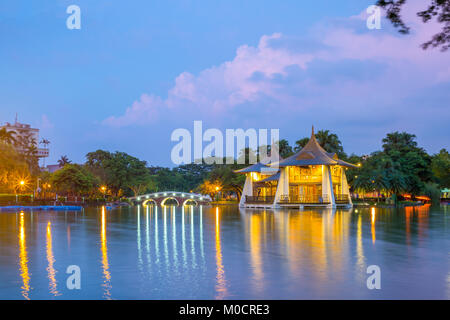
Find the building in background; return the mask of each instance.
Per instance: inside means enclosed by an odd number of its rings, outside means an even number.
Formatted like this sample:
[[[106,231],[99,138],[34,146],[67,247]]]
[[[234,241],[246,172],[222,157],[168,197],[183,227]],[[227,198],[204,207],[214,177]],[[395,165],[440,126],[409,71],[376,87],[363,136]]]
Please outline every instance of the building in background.
[[[45,164],[45,160],[49,155],[49,148],[38,148],[40,142],[39,139],[39,129],[33,128],[28,124],[18,123],[16,115],[16,121],[12,124],[8,122],[1,126],[0,125],[0,129],[4,128],[8,132],[13,131],[15,139],[18,140],[21,138],[31,137],[35,143],[37,150],[36,156],[40,159],[43,159]],[[24,150],[20,150],[20,146],[18,148],[19,152]]]

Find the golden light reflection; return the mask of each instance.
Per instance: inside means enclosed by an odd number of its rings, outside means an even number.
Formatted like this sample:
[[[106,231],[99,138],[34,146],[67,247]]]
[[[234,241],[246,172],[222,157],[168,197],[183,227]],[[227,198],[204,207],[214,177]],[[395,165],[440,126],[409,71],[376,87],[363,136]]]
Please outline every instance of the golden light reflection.
[[[376,216],[375,209],[373,206],[371,209],[371,226],[372,242],[375,243],[376,239],[375,221]]]
[[[59,294],[58,289],[57,291],[56,271],[54,267],[55,259],[53,254],[52,245],[52,243],[51,222],[49,221],[47,225],[46,241],[47,245],[46,250],[48,265],[47,269],[49,281],[49,285],[50,293],[54,295],[54,296],[58,296]]]
[[[24,214],[25,213],[21,212],[19,221],[20,225],[19,232],[19,244],[20,248],[19,255],[20,275],[22,279],[22,287],[21,285],[22,292],[21,290],[22,295],[25,299],[29,300],[30,284],[30,275],[28,267],[28,260],[26,246],[26,239],[24,223]]]
[[[191,244],[191,248],[192,260],[193,266],[196,266],[196,257],[194,241],[194,223],[193,206],[191,206],[190,209],[190,229],[191,235],[190,233]]]
[[[356,237],[357,242],[356,247],[357,262],[358,275],[362,278],[364,278],[366,274],[365,261],[365,260],[362,237],[362,216],[358,214],[357,231],[357,239]]]
[[[104,297],[107,299],[111,299],[111,275],[109,270],[108,251],[107,247],[106,226],[106,210],[103,205],[101,213],[101,244],[102,262],[102,266],[104,282],[102,286],[103,286],[104,290]]]
[[[224,299],[227,294],[226,282],[225,277],[225,272],[222,260],[221,242],[220,235],[220,218],[219,209],[220,208],[216,207],[215,222],[215,231],[216,253],[216,265],[217,273],[216,278],[217,282],[216,287],[216,299]]]
[[[250,250],[251,264],[253,271],[253,286],[260,294],[263,289],[263,272],[262,268],[261,245],[261,217],[259,213],[252,213],[250,216]]]
[[[411,206],[406,206],[405,209],[405,219],[406,237],[406,241],[409,246],[411,243],[410,239],[410,235],[411,231],[410,232],[411,224],[411,219],[413,212],[413,207]]]

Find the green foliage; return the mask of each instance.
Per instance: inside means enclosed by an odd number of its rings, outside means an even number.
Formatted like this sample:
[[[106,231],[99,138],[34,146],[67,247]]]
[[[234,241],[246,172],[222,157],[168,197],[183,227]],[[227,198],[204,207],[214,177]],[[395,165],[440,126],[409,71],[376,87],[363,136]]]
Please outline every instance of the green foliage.
[[[123,152],[119,152],[111,153],[107,151],[97,150],[86,155],[87,160],[86,165],[89,170],[94,174],[98,176],[102,184],[106,184],[108,188],[116,197],[122,194],[129,195],[145,191],[151,183],[150,175],[146,165],[146,161],[142,161]]]
[[[432,162],[431,167],[436,181],[440,187],[445,188],[450,187],[450,157],[449,153],[446,149],[442,149],[439,153],[434,155],[432,158]]]
[[[14,147],[11,144],[0,141],[0,192],[13,192],[18,188],[16,188],[19,181],[29,176],[30,172],[27,162],[24,160],[22,155],[18,153]]]
[[[59,192],[63,192],[69,195],[86,195],[90,193],[98,187],[98,179],[83,166],[75,164],[66,164],[63,168],[55,172],[52,176],[50,181],[53,186],[53,188]]]
[[[281,140],[276,143],[278,143],[279,153],[280,157],[284,159],[294,154],[292,147],[290,146],[288,141],[284,139]]]
[[[430,182],[429,182],[425,184],[424,183],[423,194],[431,198],[432,202],[435,203],[439,203],[441,194],[438,184]]]
[[[345,159],[348,157],[345,153],[341,142],[336,134],[332,133],[328,130],[319,130],[315,135],[316,139],[320,146],[330,153],[336,153],[340,159]],[[296,141],[294,150],[297,152],[301,150],[308,142],[309,138],[305,137]]]

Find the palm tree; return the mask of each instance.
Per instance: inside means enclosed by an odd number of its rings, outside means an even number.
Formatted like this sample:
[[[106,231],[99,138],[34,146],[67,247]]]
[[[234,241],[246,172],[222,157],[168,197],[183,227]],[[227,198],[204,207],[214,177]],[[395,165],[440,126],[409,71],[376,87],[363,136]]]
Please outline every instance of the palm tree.
[[[62,155],[64,156],[60,156],[62,157],[57,161],[60,167],[64,167],[66,164],[70,164],[71,162],[66,155]]]
[[[1,128],[0,131],[0,141],[2,141],[8,144],[13,144],[16,142],[15,135],[15,131],[9,131],[5,129],[7,128]]]
[[[50,141],[44,138],[40,141],[40,144],[43,144],[46,149],[50,143]],[[45,157],[43,157],[43,167],[45,167]]]
[[[294,151],[297,152],[301,150],[307,143],[309,140],[310,139],[306,137],[296,141],[295,144]]]
[[[328,130],[319,130],[315,135],[318,142],[321,146],[323,148],[327,151],[331,153],[337,153],[338,155],[343,153],[343,148],[341,142],[336,134],[328,132],[330,131]]]

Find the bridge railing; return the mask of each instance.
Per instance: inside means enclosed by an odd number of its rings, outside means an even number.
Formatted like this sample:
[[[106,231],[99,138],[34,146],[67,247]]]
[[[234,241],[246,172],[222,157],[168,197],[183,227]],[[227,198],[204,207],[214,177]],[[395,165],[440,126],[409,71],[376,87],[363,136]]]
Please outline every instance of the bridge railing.
[[[179,197],[189,199],[193,199],[203,201],[211,201],[211,199],[209,195],[205,195],[201,194],[184,192],[174,191],[165,191],[161,192],[156,192],[127,198],[130,200],[134,200],[138,201],[150,199],[154,198],[175,197]]]

